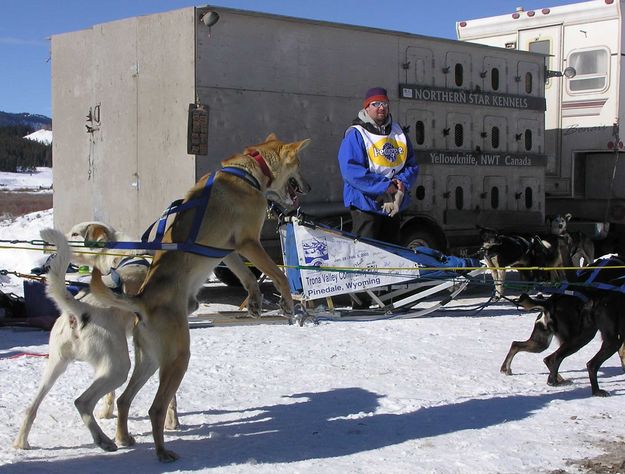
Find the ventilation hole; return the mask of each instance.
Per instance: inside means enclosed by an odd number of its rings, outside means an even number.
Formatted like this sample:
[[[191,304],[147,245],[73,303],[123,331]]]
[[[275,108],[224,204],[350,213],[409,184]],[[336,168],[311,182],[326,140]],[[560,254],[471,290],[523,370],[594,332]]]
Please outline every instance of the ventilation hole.
[[[455,65],[455,83],[458,87],[462,86],[463,82],[463,66],[460,62]]]
[[[425,141],[425,129],[424,122],[422,121],[417,121],[415,125],[415,135],[416,143],[419,145],[423,145]]]
[[[500,143],[499,128],[495,126],[493,126],[491,130],[491,144],[493,149],[498,149]]]
[[[499,188],[494,186],[491,190],[490,194],[491,208],[494,209],[498,209],[499,207]]]
[[[456,124],[454,129],[455,135],[454,133],[455,144],[458,148],[459,147],[463,145],[463,128],[462,124]]]
[[[529,129],[528,128],[525,132],[525,149],[526,151],[530,151],[532,148],[532,131]]]
[[[491,71],[491,86],[494,91],[495,89],[495,91],[499,89],[499,72],[498,68],[493,68]]]
[[[533,191],[531,187],[526,187],[525,192],[525,205],[526,209],[531,209],[533,206]]]
[[[418,201],[419,200],[424,200],[425,198],[426,191],[424,186],[423,185],[419,185],[416,189],[415,195]]]
[[[525,76],[525,90],[526,94],[531,94],[533,89],[533,77],[531,73],[527,72]]]
[[[464,191],[462,187],[458,186],[455,191],[455,201],[456,209],[458,210],[462,210],[464,206]]]

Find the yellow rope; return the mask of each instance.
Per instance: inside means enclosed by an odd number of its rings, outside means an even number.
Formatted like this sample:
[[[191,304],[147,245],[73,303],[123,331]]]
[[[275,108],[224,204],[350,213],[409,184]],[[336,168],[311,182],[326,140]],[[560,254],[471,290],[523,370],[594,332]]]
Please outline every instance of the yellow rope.
[[[295,269],[315,271],[348,272],[366,271],[367,272],[392,271],[469,271],[483,269],[483,270],[526,271],[551,271],[578,270],[582,269],[586,270],[603,269],[607,268],[614,269],[623,269],[625,266],[596,267],[592,266],[580,267],[542,267],[538,266],[526,267],[488,267],[484,266],[476,267],[418,267],[410,268],[396,267],[374,268],[339,266],[322,266],[278,265],[278,267],[288,269]],[[75,253],[83,254],[100,255],[121,256],[119,257],[130,256],[126,253],[118,253],[97,251],[77,250],[75,249],[83,247],[82,242],[78,245],[73,245],[70,241],[70,245]],[[9,246],[0,245],[0,249],[37,250],[35,251],[51,252],[54,247],[51,245],[44,248]],[[145,255],[132,255],[139,257],[152,258],[151,255],[143,254]],[[254,265],[246,261],[246,265],[252,266]]]

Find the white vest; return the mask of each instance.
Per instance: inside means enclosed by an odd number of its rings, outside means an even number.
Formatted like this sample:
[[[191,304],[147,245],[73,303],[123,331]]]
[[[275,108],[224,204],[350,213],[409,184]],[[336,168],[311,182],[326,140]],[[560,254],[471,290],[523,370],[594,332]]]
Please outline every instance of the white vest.
[[[390,135],[380,135],[374,134],[368,131],[360,125],[354,125],[349,128],[355,128],[361,135],[364,141],[369,163],[369,169],[373,172],[384,176],[390,179],[394,177],[404,166],[407,158],[407,139],[401,128],[397,123],[392,123]]]

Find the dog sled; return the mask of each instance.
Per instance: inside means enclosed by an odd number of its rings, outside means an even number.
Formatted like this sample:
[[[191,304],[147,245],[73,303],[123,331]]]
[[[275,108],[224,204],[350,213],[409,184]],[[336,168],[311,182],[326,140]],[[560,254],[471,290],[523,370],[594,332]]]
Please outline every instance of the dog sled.
[[[479,260],[445,255],[436,250],[418,246],[415,250],[371,239],[359,238],[350,233],[312,222],[300,216],[284,217],[279,229],[284,263],[292,294],[302,302],[302,312],[316,321],[321,319],[340,320],[362,320],[422,317],[445,306],[460,294],[474,278],[487,270]],[[369,309],[355,309],[334,305],[334,297],[347,294],[353,303],[359,303],[359,294],[368,294],[373,303]],[[309,301],[319,303],[311,316],[305,308]]]

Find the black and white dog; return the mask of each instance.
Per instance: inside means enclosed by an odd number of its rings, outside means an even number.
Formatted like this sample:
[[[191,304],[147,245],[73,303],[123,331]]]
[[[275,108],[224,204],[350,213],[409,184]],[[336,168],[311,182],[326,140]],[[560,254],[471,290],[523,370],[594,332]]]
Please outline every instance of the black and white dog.
[[[597,377],[598,368],[618,350],[622,366],[625,371],[625,347],[623,343],[625,335],[625,315],[622,311],[625,301],[624,285],[625,281],[625,261],[622,257],[612,256],[594,261],[590,267],[579,271],[575,282],[568,287],[566,292],[555,293],[546,299],[534,299],[523,293],[517,303],[527,310],[536,310],[540,311],[529,339],[525,341],[513,341],[500,370],[507,375],[512,375],[511,364],[514,357],[518,352],[527,352],[540,353],[548,348],[554,336],[559,340],[561,346],[544,360],[549,370],[548,384],[555,385],[567,382],[557,373],[563,360],[577,351],[593,339],[598,330],[601,334],[603,342],[599,351],[587,364],[593,396],[608,396],[607,392],[599,388]]]
[[[509,235],[501,234],[494,230],[480,227],[480,235],[483,242],[481,252],[493,278],[497,297],[503,297],[504,287],[507,269],[521,268],[519,272],[523,279],[531,281],[560,281],[565,277],[562,271],[527,270],[522,267],[548,267],[552,268],[561,267],[569,263],[569,259],[563,259],[563,255],[568,255],[567,250],[562,248],[562,244],[557,237],[545,237],[533,236],[529,238],[518,235]]]

